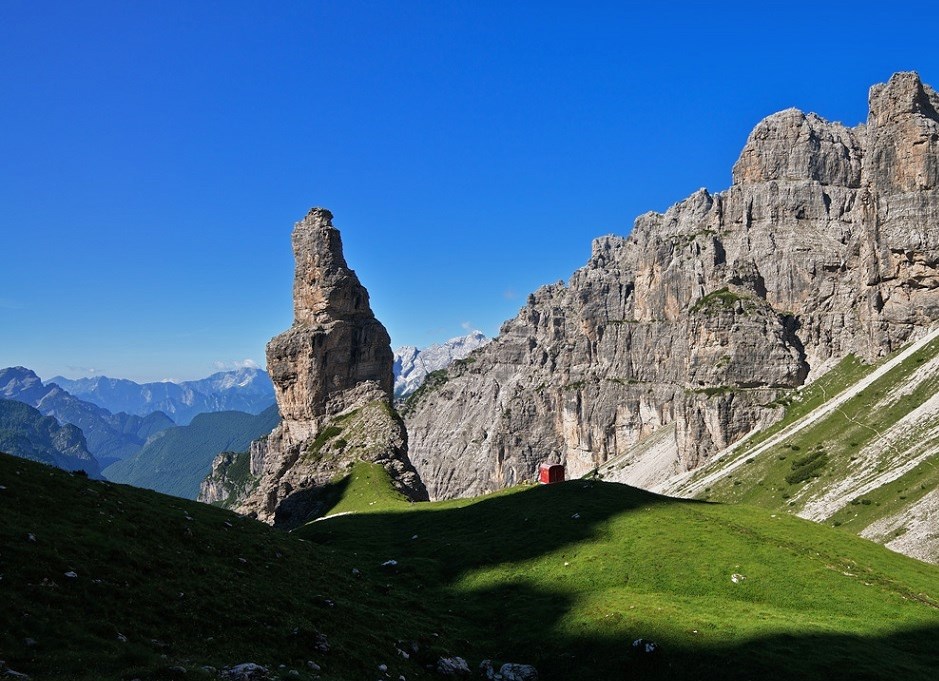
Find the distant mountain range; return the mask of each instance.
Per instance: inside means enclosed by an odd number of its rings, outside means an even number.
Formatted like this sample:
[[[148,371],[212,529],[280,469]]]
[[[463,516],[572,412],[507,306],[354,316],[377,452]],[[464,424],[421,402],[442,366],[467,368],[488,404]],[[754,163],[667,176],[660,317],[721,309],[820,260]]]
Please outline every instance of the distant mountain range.
[[[258,414],[274,403],[273,385],[264,370],[252,368],[243,368],[238,370],[216,373],[204,379],[178,383],[166,382],[138,383],[125,379],[118,379],[102,376],[72,380],[57,375],[49,381],[57,384],[76,397],[114,412],[121,412],[141,416],[160,410],[170,416],[177,425],[187,425],[197,414],[233,410]]]
[[[32,406],[13,400],[0,399],[0,451],[68,470],[83,470],[91,477],[102,478],[98,463],[88,450],[82,431],[74,425],[60,425],[56,419],[50,416],[45,416]]]
[[[252,441],[270,433],[280,420],[276,405],[272,405],[258,416],[236,411],[198,414],[189,425],[169,428],[154,436],[135,455],[105,468],[104,475],[107,479],[191,499],[196,499],[200,484],[210,471],[213,459],[221,452],[245,452]]]
[[[176,424],[165,414],[158,411],[141,416],[124,413],[112,413],[107,409],[76,397],[55,383],[45,383],[32,371],[23,367],[0,368],[0,398],[24,403],[35,408],[44,415],[53,417],[61,424],[70,424],[80,429],[88,449],[102,467],[136,453],[151,435]]]
[[[453,338],[443,343],[432,345],[422,350],[412,346],[403,346],[394,351],[394,395],[396,399],[405,398],[417,390],[431,372],[443,369],[455,361],[466,358],[472,351],[487,344],[492,340],[479,331],[474,331],[467,335]]]

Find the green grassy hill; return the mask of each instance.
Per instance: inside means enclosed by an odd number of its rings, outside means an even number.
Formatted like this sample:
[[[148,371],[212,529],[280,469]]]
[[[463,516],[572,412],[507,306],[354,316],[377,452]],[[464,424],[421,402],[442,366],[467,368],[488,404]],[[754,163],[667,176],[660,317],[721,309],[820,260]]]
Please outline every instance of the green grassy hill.
[[[428,668],[442,655],[461,655],[475,668],[483,658],[535,664],[544,679],[931,679],[939,665],[939,570],[843,532],[763,509],[674,500],[611,483],[576,481],[545,487],[518,488],[482,498],[430,504],[410,504],[398,497],[380,468],[361,464],[326,491],[334,515],[287,534],[223,510],[120,485],[93,481],[23,460],[0,456],[0,622],[0,657],[11,668],[41,679],[182,678],[216,678],[200,668],[255,662],[270,667],[272,679],[440,679]],[[639,637],[660,643],[661,653],[649,659],[634,656],[630,643]]]
[[[188,425],[169,428],[159,433],[132,457],[115,463],[105,469],[104,475],[107,479],[191,499],[196,499],[202,480],[210,473],[212,461],[222,451],[246,451],[252,441],[271,432],[280,420],[276,405],[257,415],[234,411],[198,414]]]
[[[935,339],[867,366],[850,357],[808,387],[785,400],[787,411],[784,419],[667,490],[673,493],[726,502],[741,502],[790,513],[854,532],[921,559],[939,563],[939,535],[935,531],[939,508],[939,339]],[[796,429],[804,418],[816,418],[804,428]]]

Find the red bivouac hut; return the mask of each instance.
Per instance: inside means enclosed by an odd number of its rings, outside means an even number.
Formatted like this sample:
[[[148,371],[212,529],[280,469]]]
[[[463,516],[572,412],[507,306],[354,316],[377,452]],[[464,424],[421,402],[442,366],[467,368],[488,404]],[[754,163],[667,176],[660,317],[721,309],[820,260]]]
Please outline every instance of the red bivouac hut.
[[[539,483],[544,484],[551,484],[561,482],[565,480],[564,466],[560,464],[556,464],[542,463],[539,468]]]

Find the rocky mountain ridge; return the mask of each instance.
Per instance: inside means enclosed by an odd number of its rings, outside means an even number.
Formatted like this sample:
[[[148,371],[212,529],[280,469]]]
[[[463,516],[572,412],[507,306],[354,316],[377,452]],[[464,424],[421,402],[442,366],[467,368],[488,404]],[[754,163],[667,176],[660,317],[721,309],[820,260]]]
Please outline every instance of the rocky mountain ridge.
[[[489,342],[491,340],[477,329],[466,335],[452,338],[442,343],[434,344],[422,349],[412,346],[402,346],[394,351],[394,399],[403,399],[415,392],[430,373],[446,368],[455,361],[464,359],[473,351]]]
[[[155,412],[142,416],[123,413],[112,413],[108,410],[76,397],[53,382],[44,382],[32,371],[24,367],[10,367],[0,370],[0,398],[19,401],[36,408],[45,416],[52,416],[62,424],[70,424],[79,428],[83,434],[88,448],[103,468],[116,461],[132,455],[138,451],[152,435],[174,425],[173,421],[162,412]]]
[[[167,381],[140,384],[133,381],[100,376],[72,380],[57,376],[48,382],[57,384],[76,397],[114,412],[125,412],[132,415],[145,416],[155,411],[162,411],[171,417],[177,425],[187,425],[197,414],[232,410],[258,414],[274,403],[273,385],[264,369],[244,367],[236,370],[218,372],[204,379],[176,383]]]
[[[454,365],[407,409],[410,455],[432,498],[477,494],[531,478],[541,461],[558,460],[567,464],[571,475],[582,475],[616,457],[636,464],[644,479],[624,481],[649,485],[704,464],[713,453],[783,415],[779,400],[850,353],[872,360],[922,335],[939,316],[939,96],[913,73],[900,73],[870,90],[868,123],[851,128],[791,109],[770,116],[753,129],[734,168],[731,188],[715,195],[703,189],[664,212],[639,216],[629,237],[605,236],[594,241],[591,260],[565,284],[548,285],[533,293],[517,317],[505,323],[497,339],[474,355],[475,363]]]
[[[60,425],[55,418],[43,415],[40,411],[20,401],[0,399],[0,451],[70,471],[83,471],[92,478],[101,478],[101,471],[98,463],[89,451],[81,430],[70,424]]]
[[[215,460],[210,477],[202,484],[199,499],[211,503],[223,502],[239,511],[282,526],[296,525],[316,511],[319,495],[333,479],[359,460],[380,463],[391,475],[398,489],[414,500],[427,498],[426,490],[407,457],[407,431],[391,404],[393,386],[392,355],[388,333],[371,311],[368,293],[344,259],[339,231],[332,224],[332,213],[315,207],[295,226],[291,237],[296,264],[294,284],[294,322],[290,329],[272,339],[267,346],[267,363],[282,421],[268,438],[252,443],[249,465],[234,466],[236,459],[223,455]]]

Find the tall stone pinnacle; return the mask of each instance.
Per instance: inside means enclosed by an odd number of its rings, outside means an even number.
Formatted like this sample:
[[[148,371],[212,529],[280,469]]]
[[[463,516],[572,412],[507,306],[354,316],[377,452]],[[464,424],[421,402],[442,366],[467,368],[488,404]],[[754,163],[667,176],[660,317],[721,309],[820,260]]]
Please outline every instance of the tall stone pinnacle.
[[[289,439],[298,441],[310,436],[323,418],[341,412],[353,402],[373,393],[375,398],[391,398],[393,386],[393,357],[388,333],[370,310],[368,293],[345,261],[339,232],[332,224],[332,214],[324,208],[314,208],[293,228],[292,241],[296,264],[294,284],[294,323],[290,329],[272,339],[267,346],[268,369],[274,384],[278,407],[287,426]]]
[[[324,208],[314,208],[293,227],[292,242],[296,263],[294,286],[294,321],[290,329],[273,338],[266,347],[268,365],[282,422],[267,438],[251,444],[248,480],[232,475],[234,456],[222,454],[217,458],[200,494],[201,501],[222,502],[233,509],[280,526],[292,527],[328,510],[329,496],[321,494],[331,481],[345,474],[358,460],[378,464],[386,470],[397,490],[412,500],[427,500],[427,492],[407,455],[407,432],[392,405],[393,357],[388,333],[370,310],[368,293],[344,259],[339,231],[332,226],[332,214]]]

